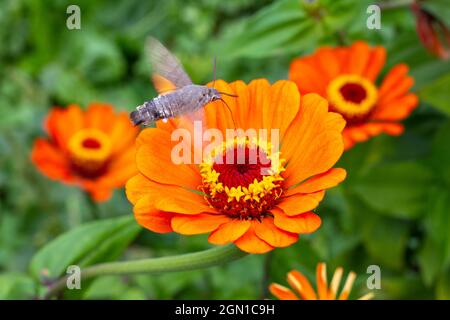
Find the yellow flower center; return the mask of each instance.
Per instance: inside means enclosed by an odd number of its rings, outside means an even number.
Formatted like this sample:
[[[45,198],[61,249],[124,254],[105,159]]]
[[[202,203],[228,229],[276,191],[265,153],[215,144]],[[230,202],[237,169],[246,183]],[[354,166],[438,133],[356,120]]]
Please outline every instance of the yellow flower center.
[[[103,173],[111,153],[111,142],[108,136],[103,132],[97,129],[83,129],[74,134],[69,141],[68,147],[73,168],[76,173],[81,176],[91,178],[97,177]]]
[[[268,210],[274,206],[283,192],[283,179],[280,174],[284,169],[282,164],[284,160],[279,158],[279,152],[273,152],[270,143],[262,143],[249,137],[232,139],[219,145],[208,155],[200,166],[200,170],[203,184],[202,189],[205,194],[205,198],[211,206],[234,218],[247,219],[260,219],[267,215]]]
[[[327,90],[327,96],[333,110],[340,113],[348,120],[354,120],[359,118],[363,118],[368,115],[376,104],[378,96],[377,88],[375,86],[371,81],[358,75],[341,75],[329,83]]]

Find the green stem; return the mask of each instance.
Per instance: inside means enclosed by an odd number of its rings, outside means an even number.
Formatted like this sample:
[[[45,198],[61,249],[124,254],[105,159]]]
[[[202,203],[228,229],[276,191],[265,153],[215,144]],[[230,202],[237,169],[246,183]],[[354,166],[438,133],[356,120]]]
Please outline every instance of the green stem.
[[[131,274],[148,273],[152,274],[156,273],[185,271],[199,269],[219,265],[244,257],[248,254],[244,252],[232,245],[221,246],[198,252],[168,257],[153,258],[147,259],[106,263],[96,265],[83,269],[81,273],[81,279],[84,280],[102,275],[116,275]],[[45,295],[43,299],[49,299],[57,294],[66,288],[67,276],[60,279],[53,284]]]

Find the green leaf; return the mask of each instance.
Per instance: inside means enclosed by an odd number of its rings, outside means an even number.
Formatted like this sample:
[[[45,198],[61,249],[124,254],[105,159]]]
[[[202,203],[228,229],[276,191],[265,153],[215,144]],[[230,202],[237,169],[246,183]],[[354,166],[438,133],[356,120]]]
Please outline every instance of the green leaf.
[[[255,14],[232,25],[223,32],[217,41],[213,43],[212,48],[228,58],[245,57],[251,57],[255,58],[268,57],[284,54],[297,54],[311,50],[322,39],[328,35],[335,36],[338,31],[352,23],[367,8],[367,1],[359,1],[356,5],[354,1],[344,0],[340,1],[324,0],[310,4],[305,1],[291,0],[282,0],[265,7]],[[361,19],[357,22],[364,21],[365,27],[365,19]]]
[[[95,263],[114,260],[119,256],[132,240],[136,237],[140,230],[139,226],[131,216],[116,218],[97,221],[83,225],[63,234],[47,244],[36,254],[32,260],[30,268],[33,275],[37,278],[44,273],[47,277],[54,278],[61,276],[70,265],[77,265],[81,267],[85,267]]]
[[[428,213],[425,218],[425,225],[428,231],[428,236],[440,244],[442,252],[444,268],[450,267],[450,216],[449,212],[450,204],[450,192],[447,190],[436,186],[431,189],[430,200],[428,206]]]
[[[431,86],[440,79],[445,77],[449,74],[450,70],[450,65],[448,62],[433,58],[428,56],[429,57],[423,58],[422,62],[415,65],[410,65],[411,69],[411,75],[414,79],[414,84],[413,91],[418,91],[420,95],[422,89],[426,88],[429,86]],[[426,98],[424,101],[429,102]]]
[[[432,151],[432,156],[431,161],[434,168],[438,173],[441,178],[450,186],[450,149],[448,146],[448,142],[450,138],[450,121],[448,121],[437,131],[433,140]]]
[[[35,294],[35,284],[32,278],[23,274],[10,272],[12,273],[8,273],[0,274],[0,300],[19,299],[31,299]]]
[[[367,19],[369,15],[367,11],[368,6],[372,4],[372,1],[368,0],[352,1],[354,0],[343,0],[339,1],[331,0],[322,0],[318,1],[322,6],[323,13],[322,11],[324,21],[328,28],[327,35],[336,36],[334,33],[343,31],[346,32],[351,32],[360,31],[367,32]]]
[[[422,88],[419,92],[420,99],[430,104],[441,111],[446,113],[450,115],[450,93],[448,89],[450,86],[450,73],[447,73],[436,80],[427,85]]]
[[[421,275],[425,284],[428,286],[431,286],[439,273],[443,263],[442,258],[442,254],[438,252],[437,247],[438,246],[432,238],[426,238],[422,247],[418,254],[418,262],[420,266]]]
[[[418,259],[424,281],[427,285],[431,285],[438,276],[442,272],[450,267],[450,217],[448,209],[450,206],[450,194],[445,189],[435,186],[430,189],[430,197],[428,203],[427,215],[425,217],[426,238],[418,256]]]
[[[267,288],[260,288],[263,281],[263,273],[264,259],[270,258],[262,255],[251,255],[246,257],[238,262],[212,268],[206,271],[208,284],[211,288],[211,294],[213,294],[215,299],[258,299]],[[245,279],[233,276],[238,274],[246,274]],[[248,270],[253,270],[249,274]],[[223,290],[226,286],[227,290]]]
[[[330,210],[332,209],[326,209],[321,206],[318,212],[321,213],[322,221],[322,226],[312,242],[311,243],[312,248],[325,260],[329,261],[338,257],[343,257],[357,246],[360,240],[358,236],[353,231],[351,235],[343,233],[340,223],[337,219],[337,213]]]
[[[450,300],[450,269],[447,269],[445,273],[444,271],[441,276],[438,279],[436,289],[436,297],[437,299],[446,300]]]
[[[66,64],[82,75],[84,79],[89,79],[90,83],[101,84],[116,81],[123,77],[125,70],[125,62],[120,50],[114,41],[94,32],[86,31],[80,33],[68,31],[66,32],[69,48],[63,52],[64,56],[63,59]]]
[[[233,57],[233,58],[245,56],[250,57],[266,57],[286,52],[287,45],[292,49],[300,50],[300,48],[304,48],[306,43],[310,43],[316,40],[318,31],[314,25],[314,21],[308,17],[300,2],[296,0],[284,0],[276,2],[269,6],[265,7],[252,16],[232,25],[222,35],[214,44],[213,48],[228,58]]]
[[[64,66],[60,64],[48,64],[42,71],[40,75],[40,79],[43,89],[45,90],[55,97],[64,104],[77,103],[81,105],[86,105],[95,100],[95,98],[98,94],[94,88],[81,74],[70,71],[64,68]],[[77,90],[72,90],[75,86]]]
[[[405,272],[400,275],[396,276],[382,274],[382,279],[381,290],[377,290],[375,293],[376,299],[386,300],[387,299],[430,299],[431,291],[425,288],[422,281],[417,273]]]
[[[373,208],[389,216],[407,218],[413,219],[419,217],[423,212],[428,188],[433,178],[432,172],[426,167],[416,162],[395,162],[397,163],[381,164],[376,166],[366,174],[360,178],[359,182],[352,186],[353,191],[369,205]]]
[[[394,269],[399,270],[403,267],[405,259],[405,252],[410,230],[408,223],[395,219],[372,215],[368,215],[365,220],[362,226],[363,231],[362,235],[364,244],[370,255],[378,261],[379,261],[380,265]]]

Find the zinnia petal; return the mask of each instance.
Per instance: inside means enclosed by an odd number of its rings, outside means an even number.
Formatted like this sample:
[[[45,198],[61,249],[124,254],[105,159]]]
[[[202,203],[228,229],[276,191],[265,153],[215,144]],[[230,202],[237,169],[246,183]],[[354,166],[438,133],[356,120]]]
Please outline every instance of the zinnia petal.
[[[324,300],[328,299],[329,296],[328,291],[327,277],[326,272],[326,267],[325,263],[318,263],[316,269],[316,277],[317,289],[318,295],[320,300]]]
[[[226,93],[221,97],[225,102],[219,100],[214,102],[210,103],[204,107],[206,120],[207,123],[206,128],[216,128],[225,134],[227,128],[229,129],[233,129],[235,124],[238,127],[242,126],[237,113],[241,112],[237,107],[237,103],[241,98],[240,96],[236,97],[231,97],[227,95],[236,95],[233,89],[229,84],[222,80],[217,80],[214,84],[214,88],[220,92]],[[208,86],[212,86],[214,83],[209,83]],[[229,110],[227,107],[228,104]]]
[[[109,134],[115,124],[116,119],[116,115],[114,114],[114,110],[112,105],[104,103],[91,103],[88,107],[86,112],[85,121],[85,126],[88,128],[96,128],[101,130]]]
[[[379,91],[379,95],[383,95],[396,86],[398,82],[406,76],[408,72],[408,68],[407,65],[403,64],[398,64],[391,69],[385,77],[380,87]]]
[[[324,46],[318,49],[313,57],[315,64],[314,66],[318,69],[323,76],[324,82],[328,83],[330,79],[332,79],[338,75],[342,68],[341,61],[334,52],[334,49],[329,47]]]
[[[67,144],[72,135],[84,127],[83,113],[80,107],[76,105],[70,105],[66,108],[53,108],[49,113],[45,121],[45,126],[49,135],[52,139],[61,149],[66,150],[67,148]]]
[[[53,179],[60,179],[66,181],[74,180],[70,170],[70,166],[67,159],[63,153],[58,148],[47,141],[39,138],[34,142],[33,149],[31,154],[31,158],[33,162],[38,168],[40,170],[48,176]]]
[[[171,223],[173,230],[181,234],[189,235],[206,233],[211,232],[215,230],[221,225],[230,221],[230,218],[224,215],[202,214],[192,216],[188,216],[179,214],[173,217]]]
[[[266,253],[274,248],[266,242],[260,239],[255,233],[253,226],[249,228],[245,234],[235,241],[235,245],[245,252],[252,253]]]
[[[315,209],[323,198],[324,196],[324,191],[319,191],[319,192],[307,194],[295,194],[284,198],[277,206],[281,209],[288,215],[295,215],[309,211]]]
[[[295,187],[288,190],[286,193],[287,196],[292,195],[298,193],[312,193],[323,190],[331,188],[337,185],[341,182],[346,178],[346,171],[341,168],[333,168],[322,174],[317,175],[309,179]]]
[[[297,215],[291,216],[287,215],[280,209],[275,208],[271,211],[274,216],[274,224],[281,229],[291,232],[301,234],[308,234],[314,232],[319,228],[321,224],[321,220],[319,216],[311,212],[308,212]]]
[[[149,178],[157,182],[165,184],[177,185],[195,190],[201,183],[200,176],[191,166],[184,164],[174,164],[171,159],[171,155],[173,144],[171,141],[170,134],[163,130],[150,128],[143,131],[140,135],[147,143],[143,144],[138,148],[136,158],[137,166],[140,172]]]
[[[235,99],[234,98],[235,106],[234,118],[238,127],[244,129],[244,130],[248,129],[250,124],[248,123],[249,113],[250,95],[247,84],[242,81],[236,81],[230,84],[233,93],[239,97]],[[229,107],[231,108],[234,106],[232,105]]]
[[[288,274],[287,280],[291,287],[295,289],[303,299],[308,300],[317,300],[317,296],[309,281],[304,275],[299,272],[295,270],[291,270]]]
[[[150,196],[145,196],[138,201],[134,207],[134,213],[135,217],[139,224],[148,229],[155,232],[162,233],[172,232],[171,221],[175,214],[167,212],[163,212],[155,208],[153,204],[153,200]]]
[[[298,112],[300,104],[300,95],[294,83],[289,81],[278,81],[273,84],[271,89],[267,91],[271,94],[269,103],[264,105],[265,109],[262,110],[263,118],[263,127],[269,130],[272,129],[279,129],[279,139],[282,140],[288,127],[294,119]]]
[[[299,300],[298,298],[290,289],[275,283],[272,283],[269,287],[269,291],[276,297],[281,300]]]
[[[208,238],[208,242],[215,244],[220,245],[235,241],[237,239],[243,235],[250,227],[252,223],[248,220],[240,220],[234,219],[230,221],[219,226],[216,230],[212,232]]]
[[[399,121],[404,119],[417,107],[418,103],[418,99],[417,95],[413,94],[408,94],[398,98],[385,103],[380,103],[371,118],[375,120],[392,121]]]
[[[331,126],[333,122],[325,121],[327,112],[327,104],[325,100],[317,95],[305,95],[302,100],[302,104],[296,119],[291,125],[288,130],[285,138],[281,147],[281,152],[285,156],[288,163],[286,170],[283,174],[286,179],[287,185],[294,185],[316,174],[322,173],[328,170],[335,164],[342,154],[343,150],[343,145],[342,136],[339,130],[340,125],[336,123],[336,130]]]
[[[197,214],[202,212],[217,213],[216,209],[212,208],[208,205],[206,203],[201,196],[192,192],[180,188],[176,194],[160,196],[160,199],[156,200],[155,207],[161,210],[179,213],[186,214]]]
[[[368,44],[362,41],[357,41],[352,44],[349,50],[350,52],[344,72],[351,74],[355,74],[362,75],[369,61],[370,53]]]
[[[317,93],[324,96],[326,91],[326,87],[328,83],[327,79],[323,79],[314,67],[312,59],[305,58],[303,59],[296,59],[291,63],[289,71],[289,79],[295,82],[299,89],[301,93]]]
[[[368,63],[364,72],[363,75],[367,78],[372,81],[375,81],[377,77],[382,69],[385,63],[386,59],[386,52],[385,48],[381,46],[376,46],[378,47],[373,48],[369,58],[370,62]]]
[[[112,142],[113,154],[118,154],[122,153],[124,149],[130,148],[130,147],[134,149],[135,145],[135,140],[138,133],[138,127],[130,127],[130,121],[128,115],[125,113],[120,113],[117,117],[111,129],[110,138]]]
[[[290,245],[294,243],[298,240],[298,234],[291,233],[277,228],[273,221],[273,218],[267,217],[261,222],[254,222],[253,226],[255,233],[258,237],[266,242],[272,246],[277,247],[285,247]]]
[[[120,154],[110,160],[109,165],[109,170],[105,172],[105,174],[98,178],[98,182],[107,187],[112,188],[120,187],[124,185],[130,177],[132,177],[137,171],[135,160],[136,152],[134,147],[126,149],[122,149]]]
[[[191,214],[197,214],[203,212],[209,212],[216,213],[216,211],[210,207],[206,205],[204,200],[200,195],[188,190],[175,186],[168,186],[157,183],[147,178],[140,173],[132,178],[127,182],[126,189],[127,196],[132,203],[135,203],[144,197],[151,202],[156,209],[168,212]]]

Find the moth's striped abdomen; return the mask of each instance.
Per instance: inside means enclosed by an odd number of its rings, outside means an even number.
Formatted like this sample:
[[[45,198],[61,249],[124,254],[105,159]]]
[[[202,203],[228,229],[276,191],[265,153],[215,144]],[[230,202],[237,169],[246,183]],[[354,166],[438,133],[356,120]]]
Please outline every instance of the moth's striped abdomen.
[[[152,100],[145,102],[134,111],[133,110],[130,114],[130,118],[132,122],[134,125],[138,125],[148,123],[154,121],[155,121],[155,116],[152,110],[154,110],[154,104]]]
[[[198,85],[189,85],[180,89],[157,97],[151,100],[147,101],[130,114],[130,118],[135,125],[146,124],[163,119],[167,119],[193,112],[200,108],[204,107],[208,103],[220,99],[221,95],[216,89]]]
[[[173,116],[171,98],[168,94],[167,96],[159,96],[151,100],[145,102],[129,115],[134,125],[147,124],[163,119],[167,119]]]
[[[141,124],[145,122],[145,120],[143,116],[141,115],[141,111],[139,110],[135,110],[130,113],[130,118],[133,124],[134,125],[136,126]]]

